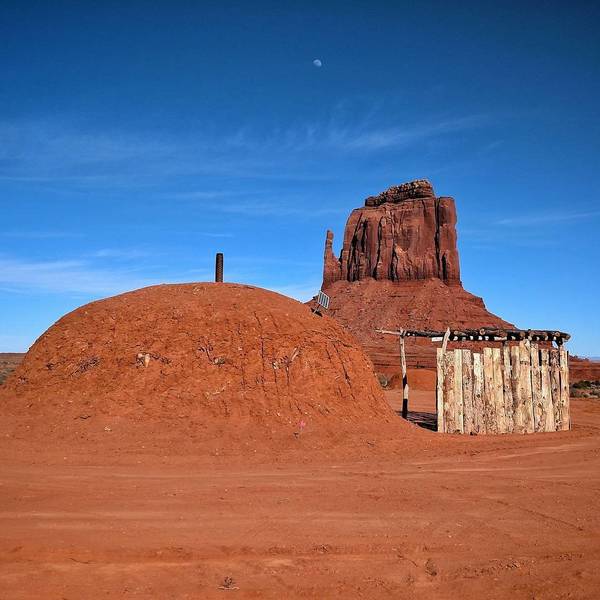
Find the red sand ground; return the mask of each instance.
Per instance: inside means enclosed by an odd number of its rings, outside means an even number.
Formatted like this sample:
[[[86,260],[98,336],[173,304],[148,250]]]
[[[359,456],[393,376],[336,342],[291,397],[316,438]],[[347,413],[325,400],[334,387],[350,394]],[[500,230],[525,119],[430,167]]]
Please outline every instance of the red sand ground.
[[[409,436],[357,438],[323,449],[308,430],[299,439],[290,434],[279,456],[270,452],[222,457],[216,440],[211,451],[175,440],[166,446],[159,430],[155,432],[159,441],[120,453],[108,441],[119,432],[107,431],[91,445],[85,441],[51,441],[5,420],[0,424],[0,591],[1,599],[34,598],[174,598],[386,598],[597,599],[600,594],[600,510],[600,401],[572,400],[573,431],[553,434],[482,437],[443,436],[409,425]],[[411,410],[432,410],[433,399],[431,392],[412,391]],[[221,590],[225,577],[232,577],[234,590]],[[399,406],[399,392],[388,393],[392,405]],[[77,424],[81,430],[90,425],[87,420]]]

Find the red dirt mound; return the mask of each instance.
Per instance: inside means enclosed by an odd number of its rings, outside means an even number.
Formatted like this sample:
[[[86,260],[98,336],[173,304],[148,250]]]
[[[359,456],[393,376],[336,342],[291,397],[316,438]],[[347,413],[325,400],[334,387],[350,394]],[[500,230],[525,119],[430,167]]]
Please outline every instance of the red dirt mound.
[[[376,333],[376,328],[395,329],[402,327],[409,329],[426,329],[443,331],[448,326],[459,329],[474,326],[506,326],[510,324],[488,312],[482,300],[466,291],[459,285],[448,285],[438,279],[431,279],[400,282],[368,280],[351,282],[337,281],[329,286],[326,291],[332,297],[328,313],[348,329],[362,345],[374,364],[377,371],[392,374],[398,371],[399,363],[398,341],[396,337]],[[435,345],[428,339],[407,339],[406,344],[407,359],[410,367],[435,369]]]
[[[377,424],[396,419],[383,398],[371,364],[354,339],[333,319],[312,314],[307,306],[275,293],[245,285],[200,283],[150,287],[88,304],[63,317],[40,337],[0,390],[0,408],[4,414],[48,417],[52,421],[84,418],[88,415],[119,417],[142,422],[148,419],[185,419],[206,429],[214,422],[275,427],[279,424],[328,423],[338,428],[356,422]]]

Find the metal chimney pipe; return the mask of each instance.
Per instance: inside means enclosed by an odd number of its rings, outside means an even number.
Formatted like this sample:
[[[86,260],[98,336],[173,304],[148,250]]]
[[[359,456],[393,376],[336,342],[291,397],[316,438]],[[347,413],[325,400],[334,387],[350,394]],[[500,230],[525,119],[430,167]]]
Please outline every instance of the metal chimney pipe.
[[[215,282],[223,282],[223,253],[216,253],[215,270]]]

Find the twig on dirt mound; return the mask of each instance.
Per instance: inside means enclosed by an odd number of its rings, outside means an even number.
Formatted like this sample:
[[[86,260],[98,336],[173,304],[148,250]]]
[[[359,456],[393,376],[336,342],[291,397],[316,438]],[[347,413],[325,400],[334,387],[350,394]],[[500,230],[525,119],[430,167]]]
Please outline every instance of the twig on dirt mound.
[[[77,563],[84,564],[91,564],[92,562],[93,561],[89,561],[79,560],[75,558],[71,557],[69,557],[69,561],[70,560]]]
[[[75,375],[79,375],[87,371],[92,368],[96,367],[100,362],[100,357],[94,356],[88,359],[80,361],[76,369],[73,373]]]
[[[222,584],[217,588],[219,589],[227,591],[233,590],[237,590],[240,588],[236,586],[235,587],[235,582],[232,577],[228,576],[226,577],[225,577]]]

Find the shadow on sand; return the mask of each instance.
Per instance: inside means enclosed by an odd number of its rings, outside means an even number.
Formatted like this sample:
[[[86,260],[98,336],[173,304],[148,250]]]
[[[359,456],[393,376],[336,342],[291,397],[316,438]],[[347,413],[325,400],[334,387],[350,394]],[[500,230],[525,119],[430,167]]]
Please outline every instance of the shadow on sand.
[[[419,426],[433,431],[437,431],[437,413],[424,412],[408,411],[407,416],[407,420],[412,423]],[[401,411],[395,411],[397,415],[401,417],[402,414]]]

